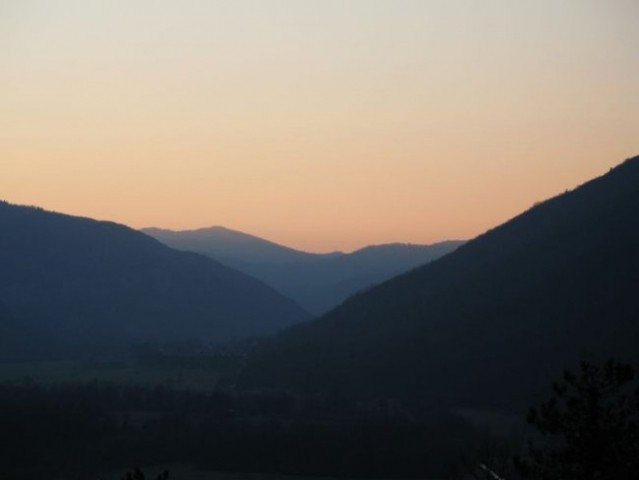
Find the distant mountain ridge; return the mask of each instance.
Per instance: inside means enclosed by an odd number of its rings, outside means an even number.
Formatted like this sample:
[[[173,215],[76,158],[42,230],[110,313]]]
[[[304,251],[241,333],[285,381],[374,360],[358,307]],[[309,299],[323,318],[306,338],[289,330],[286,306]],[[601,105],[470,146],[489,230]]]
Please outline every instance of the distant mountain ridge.
[[[261,282],[201,255],[176,251],[145,235],[122,225],[66,215],[0,202],[0,308],[0,316],[10,316],[31,349],[53,352],[85,352],[117,349],[132,342],[165,341],[188,341],[215,342],[266,334],[310,318],[300,307]]]
[[[161,241],[181,250],[189,250],[208,255],[222,261],[226,260],[235,262],[256,263],[290,263],[298,261],[310,261],[316,259],[326,258],[336,255],[341,255],[341,252],[322,254],[307,252],[284,246],[259,237],[220,226],[213,226],[199,229],[178,231],[168,229],[152,228],[146,228],[141,231]]]
[[[394,279],[353,298],[320,319],[285,332],[263,346],[250,360],[240,382],[246,388],[278,388],[308,392],[338,392],[354,395],[428,399],[452,406],[524,407],[562,371],[582,359],[598,361],[611,357],[639,362],[639,157],[634,158],[572,191],[539,204],[506,223],[474,239],[447,256]]]
[[[213,227],[187,231],[175,231],[152,228],[141,230],[145,233],[176,249],[201,253],[243,272],[260,279],[294,300],[312,313],[321,314],[335,307],[351,295],[413,268],[433,260],[452,251],[464,242],[456,241],[443,242],[431,245],[392,244],[369,246],[348,254],[340,252],[324,254],[309,253],[283,246],[255,236],[221,227]]]

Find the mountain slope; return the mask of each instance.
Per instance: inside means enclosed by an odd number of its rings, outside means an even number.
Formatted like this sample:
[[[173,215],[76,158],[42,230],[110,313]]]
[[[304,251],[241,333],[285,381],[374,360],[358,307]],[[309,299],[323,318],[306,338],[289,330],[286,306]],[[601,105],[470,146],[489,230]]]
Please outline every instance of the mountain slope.
[[[178,232],[158,229],[147,229],[143,231],[173,248],[205,254],[227,265],[264,281],[314,314],[321,314],[336,306],[355,293],[448,253],[458,247],[462,242],[451,241],[430,245],[391,244],[367,247],[349,254],[338,252],[327,254],[314,254],[288,248],[254,236],[220,227],[212,227],[205,229]]]
[[[310,311],[317,314],[322,314],[337,306],[354,294],[394,277],[411,269],[429,262],[452,251],[463,242],[450,241],[429,245],[393,244],[370,246],[352,253],[338,255],[312,262],[285,265],[275,269],[261,268],[257,266],[242,271],[251,272],[289,297],[294,299]]]
[[[252,235],[218,226],[193,230],[177,231],[155,228],[146,228],[141,231],[174,248],[203,254],[230,265],[234,263],[259,264],[282,264],[303,261],[310,261],[339,254],[314,254],[290,248]]]
[[[476,238],[446,257],[390,281],[355,298],[313,323],[287,331],[256,354],[242,376],[242,385],[253,388],[273,387],[313,391],[339,390],[356,394],[430,399],[453,405],[523,405],[559,371],[581,358],[597,359],[609,356],[639,360],[639,160],[638,156],[579,188],[537,206],[501,226]]]
[[[6,352],[8,350],[15,339],[12,337],[15,330],[15,326],[13,325],[10,313],[7,307],[0,301],[0,360],[4,358],[2,352]]]
[[[48,212],[39,209],[17,206],[2,202],[0,208],[0,299],[20,326],[21,334],[43,350],[88,351],[97,348],[110,348],[134,341],[167,341],[198,340],[210,342],[270,333],[278,329],[307,319],[308,315],[295,304],[260,282],[200,255],[175,251],[148,237],[122,225]]]

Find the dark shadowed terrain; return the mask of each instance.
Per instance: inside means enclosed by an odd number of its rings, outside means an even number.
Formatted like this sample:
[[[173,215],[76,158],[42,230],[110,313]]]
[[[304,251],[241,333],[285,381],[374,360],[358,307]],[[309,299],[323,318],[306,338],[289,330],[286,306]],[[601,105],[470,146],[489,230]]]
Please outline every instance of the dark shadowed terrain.
[[[294,303],[259,281],[200,255],[172,250],[154,239],[122,225],[48,212],[40,209],[0,203],[0,329],[6,329],[6,335],[12,337],[11,351],[3,351],[2,355],[20,354],[28,358],[58,354],[68,355],[83,354],[99,355],[120,350],[130,343],[140,342],[197,340],[206,343],[263,335],[308,319],[309,315]]]
[[[555,438],[546,440],[525,429],[523,411],[547,397],[552,379],[584,359],[597,364],[610,357],[637,363],[639,352],[639,156],[575,190],[542,203],[441,258],[358,294],[316,321],[304,322],[310,315],[261,282],[198,254],[172,250],[152,238],[123,226],[0,203],[0,357],[0,477],[15,480],[117,478],[137,466],[155,474],[154,466],[169,466],[178,478],[217,478],[223,472],[261,472],[269,474],[359,478],[431,478],[435,479],[497,478],[480,466],[489,464],[501,477],[516,480],[513,461],[530,439],[543,449],[560,445]],[[321,268],[393,264],[404,255],[415,258],[406,245],[369,248],[351,255],[330,255],[314,260]],[[300,256],[268,244],[260,255]],[[597,410],[604,420],[619,411]],[[579,396],[567,403],[581,406]]]
[[[246,388],[279,388],[307,393],[333,391],[364,396],[417,397],[456,406],[523,406],[562,369],[580,359],[596,360],[610,356],[637,360],[639,353],[639,157],[628,160],[607,174],[565,194],[549,200],[473,240],[446,257],[397,278],[352,299],[320,319],[280,335],[254,355],[241,380]]]

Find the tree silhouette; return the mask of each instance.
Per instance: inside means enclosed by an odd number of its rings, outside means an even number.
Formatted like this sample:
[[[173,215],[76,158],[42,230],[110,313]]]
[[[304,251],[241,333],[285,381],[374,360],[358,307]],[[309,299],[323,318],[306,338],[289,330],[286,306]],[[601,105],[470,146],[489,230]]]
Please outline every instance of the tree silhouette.
[[[127,472],[125,477],[120,480],[147,480],[145,475],[140,469],[136,467],[132,472]],[[168,480],[169,476],[168,472],[169,471],[165,470],[155,478],[157,480]]]
[[[530,410],[528,419],[544,436],[543,440],[529,445],[529,459],[516,459],[517,467],[524,478],[547,480],[622,480],[639,478],[639,391],[633,366],[611,360],[601,367],[582,362],[578,373],[564,372],[563,382],[553,384],[554,396],[539,407]]]

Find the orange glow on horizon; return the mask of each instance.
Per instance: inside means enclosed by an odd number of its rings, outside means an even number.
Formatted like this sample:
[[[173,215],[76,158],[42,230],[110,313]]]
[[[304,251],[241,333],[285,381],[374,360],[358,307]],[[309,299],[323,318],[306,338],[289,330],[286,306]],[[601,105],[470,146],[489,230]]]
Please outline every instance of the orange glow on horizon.
[[[579,0],[514,2],[398,2],[378,0],[343,2],[277,1],[188,1],[80,2],[7,2],[0,10],[7,23],[0,32],[0,199],[142,227],[185,229],[222,225],[307,251],[353,250],[365,245],[392,242],[430,243],[445,239],[469,239],[523,211],[536,202],[573,188],[639,152],[639,64],[636,60],[639,35],[633,20],[639,17],[639,3],[625,0],[601,2]]]

